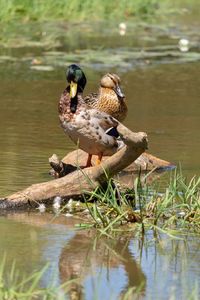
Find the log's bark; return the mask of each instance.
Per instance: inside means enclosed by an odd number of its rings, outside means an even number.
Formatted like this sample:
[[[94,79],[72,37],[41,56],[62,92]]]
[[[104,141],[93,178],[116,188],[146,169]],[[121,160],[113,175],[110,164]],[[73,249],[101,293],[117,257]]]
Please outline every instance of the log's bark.
[[[82,150],[78,149],[68,153],[61,161],[55,153],[49,158],[49,162],[52,168],[49,172],[50,175],[56,178],[62,177],[78,169],[76,166],[78,161],[79,166],[84,166],[87,159],[87,153]],[[155,171],[165,171],[170,169],[174,169],[175,165],[168,161],[159,158],[146,152],[144,152],[133,162],[127,167],[123,170],[123,174],[125,177],[130,174],[134,173],[138,174],[138,171],[145,171],[145,172],[154,170]],[[97,156],[93,156],[92,163],[94,166],[97,159]],[[109,158],[105,155],[101,161],[104,161]]]
[[[40,183],[32,185],[25,189],[8,196],[7,198],[0,199],[0,208],[4,209],[9,208],[18,208],[33,205],[31,206],[37,205],[42,202],[51,203],[55,196],[59,196],[66,199],[72,197],[78,197],[86,191],[91,191],[98,186],[107,180],[107,176],[113,176],[128,166],[140,156],[147,148],[147,134],[142,132],[136,133],[131,131],[123,125],[119,123],[118,127],[118,131],[122,139],[125,143],[124,147],[116,153],[102,162],[100,165],[83,169],[79,168],[73,172],[63,177],[47,182]]]

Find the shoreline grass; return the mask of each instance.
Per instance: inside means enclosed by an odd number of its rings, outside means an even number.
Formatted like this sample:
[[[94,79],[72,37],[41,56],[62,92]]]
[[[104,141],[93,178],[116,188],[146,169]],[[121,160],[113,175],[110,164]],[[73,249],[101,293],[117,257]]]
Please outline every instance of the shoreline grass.
[[[104,234],[114,231],[123,226],[123,230],[126,230],[123,225],[128,225],[127,230],[131,230],[130,224],[135,224],[143,235],[145,231],[151,229],[165,233],[171,236],[180,235],[186,232],[200,234],[200,178],[193,177],[189,182],[182,173],[175,170],[171,175],[167,186],[164,191],[160,192],[158,187],[148,184],[140,175],[134,180],[133,189],[129,189],[123,190],[115,180],[109,179],[106,187],[102,188],[98,188],[94,191],[86,194],[85,203],[91,218],[90,224],[81,224],[80,227],[85,228],[92,226],[98,228]]]
[[[20,20],[23,22],[31,21],[58,20],[63,20],[67,21],[71,20],[79,22],[80,21],[90,20],[113,19],[119,18],[120,19],[129,19],[137,16],[154,15],[160,6],[158,0],[141,0],[131,1],[123,0],[119,2],[117,6],[115,1],[101,1],[95,0],[91,1],[87,0],[86,1],[76,0],[72,1],[60,0],[51,0],[43,1],[35,0],[31,1],[27,0],[0,0],[0,18],[1,22],[9,22],[13,20]]]
[[[31,270],[31,273],[27,274],[28,273],[21,274],[16,267],[15,260],[9,268],[7,265],[6,253],[0,261],[0,300],[30,300],[34,299],[53,300],[57,299],[62,300],[66,299],[66,293],[70,290],[70,286],[76,280],[69,280],[62,284],[57,287],[52,275],[52,278],[46,287],[42,287],[41,284],[42,277],[44,277],[46,272],[48,272],[48,264],[38,270],[34,270],[36,271]]]
[[[0,22],[2,29],[0,35],[0,48],[21,48],[25,47],[50,49],[59,50],[67,47],[74,52],[68,52],[69,59],[73,58],[79,61],[79,57],[72,58],[76,48],[81,46],[77,42],[81,36],[88,47],[94,50],[91,54],[92,58],[97,64],[107,57],[113,66],[117,59],[108,53],[100,53],[105,48],[101,40],[111,36],[126,35],[127,43],[130,43],[131,35],[142,36],[147,34],[147,39],[156,36],[165,35],[171,38],[171,26],[180,26],[179,30],[181,35],[182,22],[187,20],[189,14],[194,20],[197,18],[198,5],[197,0],[192,0],[189,4],[188,0],[178,1],[174,4],[171,0],[164,0],[161,2],[158,0],[139,0],[133,1],[123,0],[116,6],[114,0],[108,1],[85,1],[77,0],[70,2],[66,0],[35,0],[31,1],[27,0],[0,0]],[[178,54],[178,63],[182,61],[193,61],[198,58],[196,53],[185,53],[184,60],[179,52],[170,54],[170,60]],[[125,58],[122,68],[130,67]],[[90,43],[91,37],[95,37],[97,44]],[[184,36],[190,35],[191,29],[185,30]],[[87,59],[87,53],[81,52]],[[113,46],[108,44],[109,49]],[[171,46],[174,46],[173,40]]]
[[[114,0],[109,1],[101,0],[103,1],[94,0],[90,1],[88,0],[84,1],[78,0],[71,1],[63,0],[35,0],[31,1],[27,0],[0,0],[0,23],[15,22],[17,20],[26,23],[30,21],[42,21],[53,20],[74,21],[78,22],[85,21],[114,20],[118,20],[122,22],[131,19],[138,18],[147,18],[148,16],[152,17],[152,16],[177,12],[182,13],[182,9],[191,9],[198,4],[197,0],[188,1],[186,0],[182,1],[178,0],[175,5],[173,0],[163,0],[162,2],[158,0],[134,0],[136,1],[121,0],[117,6]]]

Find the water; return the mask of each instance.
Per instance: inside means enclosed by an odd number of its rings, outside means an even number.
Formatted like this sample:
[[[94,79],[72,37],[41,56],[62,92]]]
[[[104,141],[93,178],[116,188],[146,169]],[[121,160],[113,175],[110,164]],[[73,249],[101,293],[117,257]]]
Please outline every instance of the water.
[[[26,74],[13,75],[10,70],[2,76],[0,89],[1,97],[1,109],[0,113],[1,123],[0,131],[1,139],[1,167],[0,172],[2,196],[36,182],[48,180],[48,157],[55,153],[61,157],[74,148],[73,143],[66,137],[59,124],[57,110],[57,101],[65,86],[64,70],[60,69],[54,74],[49,75],[42,71],[43,78],[35,72],[25,68],[24,72],[31,72],[31,79],[20,78]],[[181,163],[183,169],[188,176],[199,175],[199,153],[200,141],[199,137],[200,113],[200,104],[199,99],[200,89],[199,62],[188,64],[159,65],[145,69],[139,69],[118,73],[122,78],[122,87],[126,94],[129,111],[125,124],[134,131],[147,131],[149,139],[149,152],[161,158],[177,164]],[[97,90],[99,79],[104,72],[85,68],[88,76],[88,82],[86,93]]]
[[[0,218],[1,233],[0,240],[0,258],[6,251],[8,267],[14,259],[21,272],[31,272],[42,267],[49,261],[51,270],[43,277],[41,285],[45,287],[54,274],[57,285],[74,277],[82,278],[73,288],[80,298],[91,299],[91,295],[96,293],[99,299],[115,299],[126,292],[129,287],[135,287],[141,290],[142,299],[169,299],[169,295],[173,294],[182,300],[194,287],[194,283],[200,281],[199,264],[199,238],[188,237],[188,242],[173,240],[161,235],[156,241],[150,232],[143,241],[134,236],[134,233],[117,235],[115,239],[101,238],[93,231],[76,231],[73,226],[81,220],[62,216],[52,221],[53,215],[49,213],[42,214],[37,211],[31,212],[3,213]],[[58,99],[65,86],[64,66],[53,65],[53,71],[38,71],[30,68],[33,58],[44,59],[46,48],[18,48],[1,49],[1,53],[10,57],[7,62],[1,60],[0,79],[0,90],[1,100],[0,121],[1,164],[0,173],[0,195],[3,196],[34,183],[49,180],[48,169],[48,157],[55,153],[62,157],[68,152],[74,149],[74,145],[65,135],[59,125],[57,110]],[[158,58],[139,61],[135,59],[127,64],[121,61],[113,66],[105,59],[105,64],[82,59],[88,82],[85,93],[96,91],[101,76],[107,71],[119,73],[122,81],[122,87],[126,95],[129,111],[125,124],[134,131],[147,131],[149,139],[149,152],[161,158],[181,165],[184,172],[188,177],[199,174],[199,155],[200,141],[199,137],[200,113],[200,63],[198,59],[190,63],[170,62],[170,55],[167,62],[165,58]],[[115,31],[109,40],[105,38],[106,28],[102,31],[102,41],[108,49],[116,47],[120,53],[122,46],[137,50],[145,45],[160,48],[161,54],[163,45],[173,46],[178,42],[167,33],[165,37],[160,34],[149,36],[145,31],[134,38],[130,34],[121,38]],[[76,32],[76,44],[70,46],[65,43],[57,49],[62,52],[68,50],[98,48],[101,40],[87,34],[85,39]],[[196,32],[189,38],[196,40]],[[54,59],[59,62],[57,55]],[[101,36],[100,29],[97,36]],[[199,49],[195,48],[197,54]]]
[[[87,299],[92,299],[92,295],[97,295],[97,299],[116,299],[120,295],[124,295],[128,288],[134,287],[139,290],[144,299],[169,299],[170,295],[174,295],[178,299],[187,299],[186,295],[189,295],[199,281],[200,277],[199,270],[199,263],[200,255],[199,251],[200,243],[199,239],[195,237],[189,237],[187,243],[183,240],[173,240],[160,234],[157,239],[149,233],[143,240],[135,236],[134,232],[126,233],[119,233],[115,238],[111,239],[107,237],[100,237],[95,231],[75,230],[73,226],[80,221],[62,216],[52,221],[53,215],[47,213],[42,215],[37,212],[22,212],[18,213],[10,213],[5,216],[0,218],[1,234],[0,258],[7,252],[7,269],[15,259],[17,269],[23,274],[29,274],[32,270],[41,269],[43,265],[49,264],[49,268],[42,280],[41,285],[46,286],[53,281],[58,285],[72,279],[77,279],[69,293],[75,293],[78,299],[82,299],[83,295]]]

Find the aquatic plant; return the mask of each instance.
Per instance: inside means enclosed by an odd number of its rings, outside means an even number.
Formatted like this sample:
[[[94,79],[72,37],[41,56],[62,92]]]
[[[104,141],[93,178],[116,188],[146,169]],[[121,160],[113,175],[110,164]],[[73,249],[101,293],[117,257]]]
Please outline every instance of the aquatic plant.
[[[7,266],[7,260],[5,254],[0,263],[0,300],[15,300],[19,299],[22,300],[41,299],[45,300],[46,299],[51,300],[56,299],[63,300],[67,298],[65,294],[67,291],[69,286],[73,281],[71,280],[59,286],[55,286],[55,284],[52,280],[47,287],[41,287],[41,280],[45,273],[48,272],[48,264],[39,271],[35,271],[30,274],[24,274],[22,275],[16,267],[15,263],[14,261],[9,269]]]
[[[158,186],[155,186],[159,184],[149,185],[146,180],[146,177],[142,178],[140,173],[133,183],[133,189],[122,189],[115,180],[109,178],[106,187],[97,188],[94,192],[88,193],[89,197],[85,202],[87,206],[94,223],[94,226],[100,229],[102,233],[110,232],[108,230],[114,230],[120,225],[134,223],[144,232],[145,229],[156,229],[171,235],[178,232],[180,233],[186,230],[190,230],[194,232],[200,232],[200,178],[193,177],[191,180],[187,181],[181,172],[174,171],[171,175],[167,186],[162,192]],[[126,230],[130,230],[129,226]]]

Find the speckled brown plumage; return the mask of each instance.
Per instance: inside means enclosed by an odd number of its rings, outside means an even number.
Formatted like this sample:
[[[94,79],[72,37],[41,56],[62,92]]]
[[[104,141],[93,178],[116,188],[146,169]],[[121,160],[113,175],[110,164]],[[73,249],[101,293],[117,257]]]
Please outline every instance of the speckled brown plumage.
[[[84,98],[84,100],[87,104],[89,107],[97,109],[106,113],[117,119],[118,121],[122,122],[125,118],[127,114],[127,106],[125,102],[125,96],[121,97],[117,94],[115,90],[115,89],[117,85],[119,89],[120,83],[120,78],[115,74],[107,74],[102,77],[100,85],[99,92],[97,93],[92,93],[88,95]]]
[[[110,116],[105,113],[99,111],[95,109],[88,108],[87,104],[83,101],[82,94],[78,93],[77,96],[77,105],[76,112],[72,113],[70,110],[70,105],[71,99],[66,88],[60,99],[58,108],[59,112],[59,118],[62,126],[64,130],[69,136],[75,144],[76,144],[83,150],[92,155],[112,155],[122,146],[122,142],[117,140],[115,137],[106,134],[106,130],[112,127],[116,127],[118,124],[118,122]]]
[[[82,93],[86,84],[86,78],[81,68],[73,64],[68,67],[66,74],[68,85],[61,96],[58,107],[60,122],[65,132],[78,147],[88,153],[88,158],[86,166],[91,166],[91,159],[92,155],[97,155],[99,164],[103,155],[111,155],[117,152],[124,144],[121,140],[117,139],[117,132],[116,128],[119,122],[111,116],[102,111],[98,110],[99,109],[89,107],[83,99]],[[117,93],[123,95],[117,84],[116,85]],[[109,84],[113,85],[113,81],[110,78]]]
[[[71,112],[70,107],[71,100],[69,94],[69,92],[65,89],[60,98],[58,107],[59,117],[62,125],[64,121],[71,122],[72,122],[75,116],[80,113],[81,105],[85,106],[85,104],[83,100],[82,95],[80,94],[77,95],[77,105],[76,112],[74,113]]]

